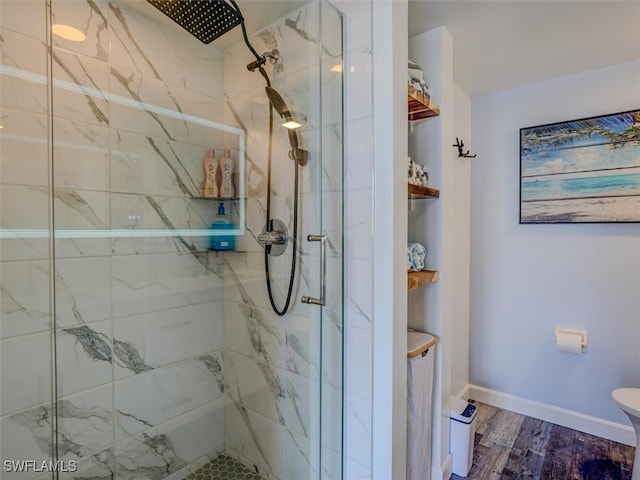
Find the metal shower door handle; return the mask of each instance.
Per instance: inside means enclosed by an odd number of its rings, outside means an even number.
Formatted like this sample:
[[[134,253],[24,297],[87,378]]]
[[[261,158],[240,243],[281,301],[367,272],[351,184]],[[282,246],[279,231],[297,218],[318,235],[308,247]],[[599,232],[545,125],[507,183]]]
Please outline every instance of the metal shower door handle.
[[[321,261],[320,277],[321,289],[320,298],[305,296],[301,298],[302,303],[324,306],[326,305],[326,236],[318,234],[311,234],[306,237],[309,242],[320,242],[321,251],[320,252],[320,263]]]

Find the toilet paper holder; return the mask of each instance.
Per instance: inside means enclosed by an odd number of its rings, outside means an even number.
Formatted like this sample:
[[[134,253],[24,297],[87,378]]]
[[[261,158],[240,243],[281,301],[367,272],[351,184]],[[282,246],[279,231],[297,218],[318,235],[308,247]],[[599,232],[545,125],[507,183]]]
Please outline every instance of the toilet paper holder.
[[[582,353],[586,352],[588,344],[588,335],[586,329],[581,329],[561,327],[555,327],[554,342],[559,350],[563,351],[567,351],[571,353]],[[565,342],[567,338],[570,338],[573,345],[577,341],[579,345],[579,352],[574,350],[569,346],[570,350],[565,349]]]

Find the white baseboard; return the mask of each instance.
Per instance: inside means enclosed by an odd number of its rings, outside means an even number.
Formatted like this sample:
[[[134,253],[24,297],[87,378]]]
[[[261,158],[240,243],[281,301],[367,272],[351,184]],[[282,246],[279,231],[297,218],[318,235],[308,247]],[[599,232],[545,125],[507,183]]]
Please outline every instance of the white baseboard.
[[[432,465],[431,472],[431,480],[449,480],[452,475],[452,457],[450,453],[449,453],[442,464],[443,465],[436,466]]]
[[[469,384],[466,388],[461,390],[461,398],[469,398],[500,408],[549,422],[600,437],[635,447],[636,437],[632,427],[547,404],[515,396],[483,387]]]

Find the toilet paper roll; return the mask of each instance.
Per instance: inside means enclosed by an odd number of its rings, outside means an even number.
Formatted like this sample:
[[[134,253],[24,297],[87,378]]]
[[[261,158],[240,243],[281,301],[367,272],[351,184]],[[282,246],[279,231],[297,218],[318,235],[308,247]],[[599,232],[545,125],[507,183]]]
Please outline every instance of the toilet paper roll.
[[[555,341],[557,350],[564,352],[576,354],[582,354],[582,335],[578,334],[568,333],[557,333]]]

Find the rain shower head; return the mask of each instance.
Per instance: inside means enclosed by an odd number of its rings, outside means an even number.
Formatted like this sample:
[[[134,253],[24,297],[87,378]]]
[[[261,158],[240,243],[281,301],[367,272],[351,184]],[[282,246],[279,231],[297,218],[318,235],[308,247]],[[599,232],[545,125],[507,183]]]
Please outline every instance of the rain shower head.
[[[208,44],[243,22],[243,18],[239,10],[231,6],[224,0],[146,0],[151,4],[205,44]]]

